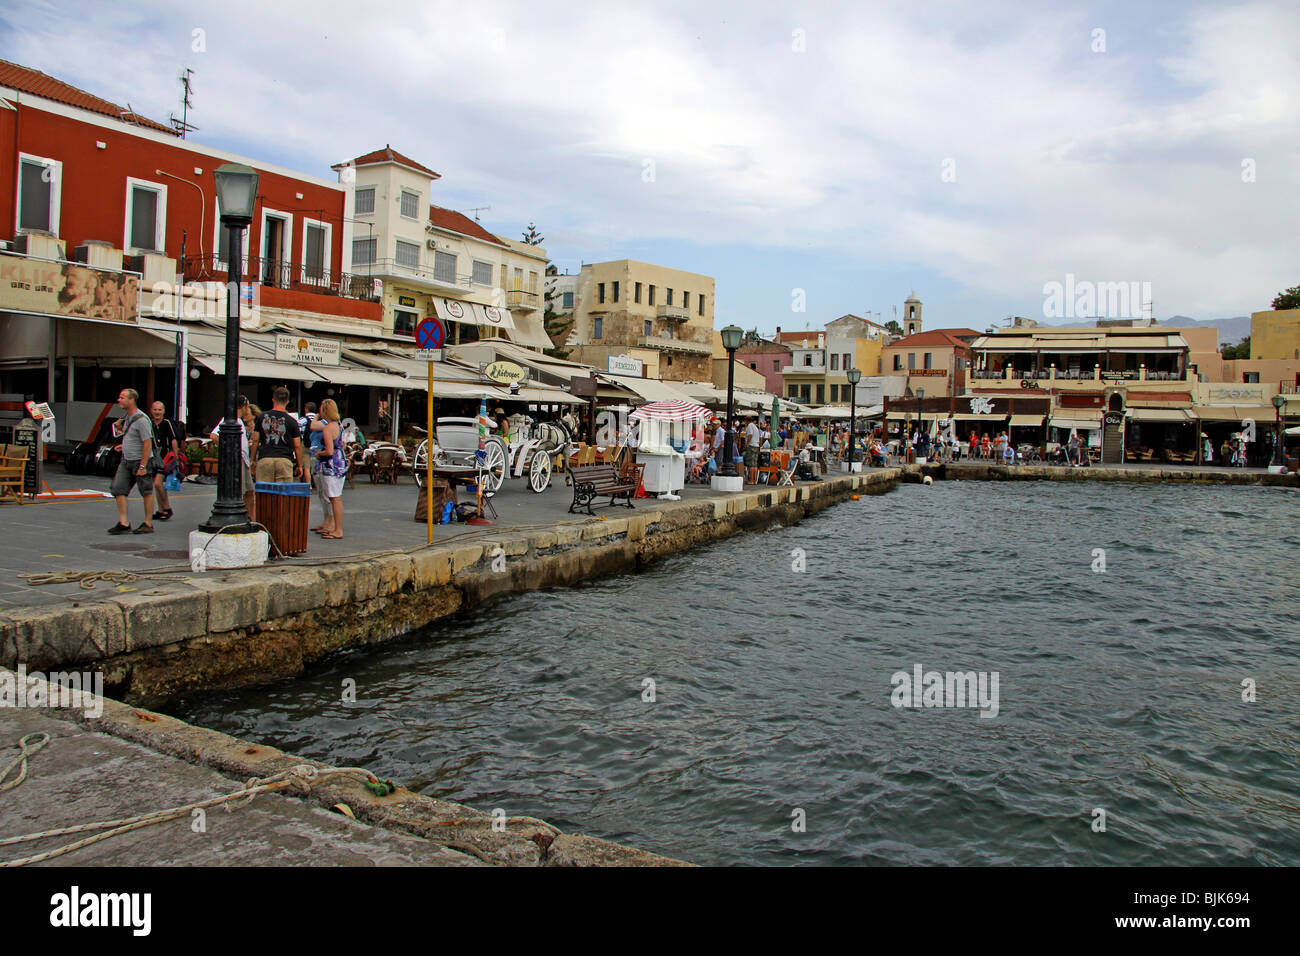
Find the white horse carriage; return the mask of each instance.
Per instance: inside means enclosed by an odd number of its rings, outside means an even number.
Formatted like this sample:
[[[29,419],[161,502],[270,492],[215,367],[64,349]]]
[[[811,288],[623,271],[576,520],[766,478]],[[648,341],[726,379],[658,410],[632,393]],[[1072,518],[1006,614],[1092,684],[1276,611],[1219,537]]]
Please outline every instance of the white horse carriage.
[[[554,458],[559,454],[566,464],[571,450],[571,439],[565,426],[552,422],[535,423],[526,417],[519,428],[519,437],[504,438],[495,434],[496,421],[486,418],[488,434],[479,450],[479,418],[445,417],[437,419],[433,458],[434,466],[476,467],[480,469],[484,492],[490,496],[498,491],[507,476],[521,478],[526,476],[531,490],[536,493],[544,492],[551,482]],[[427,439],[416,447],[413,472],[416,481],[421,487],[425,477],[428,443]]]

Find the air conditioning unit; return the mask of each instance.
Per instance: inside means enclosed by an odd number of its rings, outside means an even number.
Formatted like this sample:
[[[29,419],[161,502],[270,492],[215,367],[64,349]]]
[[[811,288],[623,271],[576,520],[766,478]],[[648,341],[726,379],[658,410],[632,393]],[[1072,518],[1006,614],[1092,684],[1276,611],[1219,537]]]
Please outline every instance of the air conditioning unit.
[[[426,240],[427,248],[433,250],[438,248],[437,240],[430,238]]]

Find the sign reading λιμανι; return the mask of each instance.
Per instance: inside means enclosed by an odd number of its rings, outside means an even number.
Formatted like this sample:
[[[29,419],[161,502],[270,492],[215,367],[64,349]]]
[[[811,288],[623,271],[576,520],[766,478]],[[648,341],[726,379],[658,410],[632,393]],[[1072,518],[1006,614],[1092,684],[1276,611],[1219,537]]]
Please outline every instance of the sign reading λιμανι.
[[[330,340],[283,333],[276,336],[276,360],[308,365],[328,366],[338,366],[340,362],[340,343],[336,340]]]

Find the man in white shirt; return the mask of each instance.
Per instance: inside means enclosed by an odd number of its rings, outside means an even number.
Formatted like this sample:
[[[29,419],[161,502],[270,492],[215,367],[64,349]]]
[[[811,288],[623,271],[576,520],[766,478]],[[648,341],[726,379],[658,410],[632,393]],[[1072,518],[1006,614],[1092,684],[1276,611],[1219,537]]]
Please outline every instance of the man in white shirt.
[[[746,473],[746,482],[750,484],[757,484],[758,478],[758,454],[762,439],[762,433],[756,421],[750,421],[745,430],[745,445],[743,454]]]

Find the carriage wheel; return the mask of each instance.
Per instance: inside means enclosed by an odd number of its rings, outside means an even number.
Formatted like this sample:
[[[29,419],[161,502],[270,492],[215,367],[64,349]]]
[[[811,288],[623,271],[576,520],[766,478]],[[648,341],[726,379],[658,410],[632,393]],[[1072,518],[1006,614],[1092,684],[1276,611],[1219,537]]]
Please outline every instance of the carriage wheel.
[[[484,490],[489,494],[497,492],[503,483],[505,478],[507,458],[506,450],[503,442],[496,438],[489,438],[485,445]]]
[[[529,481],[531,489],[536,493],[541,493],[549,486],[551,475],[551,462],[549,453],[538,451],[532,457],[529,470]]]
[[[428,438],[416,446],[412,468],[414,480],[419,488],[423,488],[423,482],[425,478],[427,467],[428,445]]]

